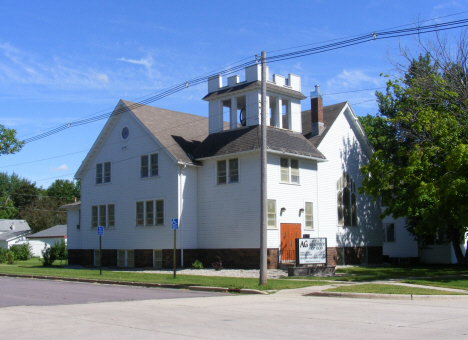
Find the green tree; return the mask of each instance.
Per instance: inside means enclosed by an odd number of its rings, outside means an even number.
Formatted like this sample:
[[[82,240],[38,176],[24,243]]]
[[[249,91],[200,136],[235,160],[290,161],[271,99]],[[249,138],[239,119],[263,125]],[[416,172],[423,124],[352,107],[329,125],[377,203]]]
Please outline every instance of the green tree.
[[[54,182],[46,189],[46,193],[48,196],[64,200],[68,203],[74,202],[75,197],[78,201],[80,198],[80,181],[75,182],[67,180],[58,179]]]
[[[67,220],[66,210],[60,209],[61,205],[65,204],[65,201],[46,197],[41,197],[32,202],[24,208],[20,210],[19,217],[26,220],[34,233],[49,228],[53,226],[66,224]]]
[[[412,60],[403,78],[388,82],[386,94],[377,92],[379,112],[375,119],[369,118],[361,120],[365,129],[370,135],[376,150],[368,164],[360,169],[365,176],[360,192],[372,195],[376,200],[379,196],[385,200],[386,209],[382,215],[392,215],[396,218],[407,217],[408,229],[421,239],[433,237],[438,233],[446,233],[452,242],[458,263],[467,265],[467,257],[464,257],[459,246],[461,237],[467,232],[468,209],[468,120],[466,91],[456,90],[460,87],[459,80],[465,78],[465,67],[456,63],[440,65],[440,60],[434,61],[429,53]]]
[[[11,200],[8,195],[7,197],[0,197],[0,219],[13,219],[17,218],[18,214],[18,210],[14,207],[14,204],[12,200]]]
[[[3,125],[0,124],[0,156],[6,154],[13,154],[21,150],[25,142],[17,140],[16,135],[16,130],[7,128]]]

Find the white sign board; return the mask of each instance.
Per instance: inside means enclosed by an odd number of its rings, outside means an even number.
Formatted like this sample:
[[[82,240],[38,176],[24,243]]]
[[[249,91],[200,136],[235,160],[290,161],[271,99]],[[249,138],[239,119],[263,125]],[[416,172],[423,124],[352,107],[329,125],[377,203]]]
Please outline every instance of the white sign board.
[[[104,232],[104,227],[102,226],[98,226],[97,229],[98,236],[103,236]]]
[[[171,225],[173,230],[177,230],[178,228],[178,219],[172,219],[172,221]]]
[[[327,264],[327,259],[326,238],[301,238],[297,239],[298,259],[298,265],[307,264]]]

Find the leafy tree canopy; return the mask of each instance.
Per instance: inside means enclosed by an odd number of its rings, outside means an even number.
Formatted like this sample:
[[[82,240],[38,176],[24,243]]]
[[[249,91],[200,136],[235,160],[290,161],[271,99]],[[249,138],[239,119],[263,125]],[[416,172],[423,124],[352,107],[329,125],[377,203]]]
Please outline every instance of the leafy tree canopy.
[[[75,182],[67,180],[63,180],[59,179],[54,182],[48,187],[46,191],[48,196],[64,200],[68,203],[74,202],[75,197],[78,201],[80,198],[80,181]]]
[[[16,139],[16,130],[7,128],[3,125],[0,124],[0,156],[2,155],[9,154],[13,154],[21,150],[21,149],[24,144],[24,142]]]
[[[386,93],[376,92],[379,112],[376,118],[370,116],[363,118],[361,122],[376,150],[368,165],[362,167],[361,171],[365,176],[361,190],[375,198],[383,197],[386,207],[383,216],[392,214],[395,218],[408,217],[410,231],[422,238],[429,237],[441,232],[449,235],[459,263],[467,263],[459,247],[461,237],[467,230],[468,210],[468,120],[466,90],[460,91],[460,84],[466,77],[465,67],[457,63],[445,64],[441,67],[438,61],[434,61],[429,53],[412,60],[403,78],[388,81]]]

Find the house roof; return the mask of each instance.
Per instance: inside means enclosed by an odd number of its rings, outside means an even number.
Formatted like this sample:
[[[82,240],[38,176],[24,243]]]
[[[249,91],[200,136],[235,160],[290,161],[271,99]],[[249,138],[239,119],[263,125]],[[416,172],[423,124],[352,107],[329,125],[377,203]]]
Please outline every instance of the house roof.
[[[243,90],[249,91],[253,89],[261,89],[261,81],[252,81],[254,82],[245,83],[235,86],[221,89],[217,91],[212,92],[206,95],[203,100],[213,99],[212,98],[223,95],[238,91]],[[303,99],[308,98],[301,93],[301,92],[290,89],[289,88],[267,83],[267,90],[272,91],[281,92],[287,94],[291,96],[299,99]]]
[[[29,225],[28,224],[25,220],[5,219],[0,219],[0,232],[21,231],[29,231],[30,229]]]
[[[208,135],[208,118],[201,116],[169,110],[143,105],[138,105],[129,101],[121,100],[151,133],[174,158],[179,162],[197,164],[191,156],[196,148]]]
[[[347,103],[346,101],[341,103],[335,104],[323,107],[323,114],[324,126],[321,134],[317,136],[311,137],[311,110],[302,111],[302,131],[305,137],[316,147],[318,147],[330,129],[330,128],[338,116],[343,110]]]
[[[220,156],[242,152],[251,151],[260,149],[260,129],[258,125],[215,133],[210,135],[194,150],[194,155],[196,159]],[[325,159],[325,157],[300,133],[272,127],[267,127],[267,150],[276,151],[314,158]]]
[[[2,232],[0,234],[0,241],[7,241],[15,238],[29,233],[29,230],[16,230],[12,231]]]
[[[34,234],[29,235],[28,238],[47,238],[62,237],[66,237],[67,235],[67,225],[56,225],[56,226],[46,229]]]
[[[75,202],[63,205],[63,206],[60,207],[66,209],[70,208],[79,207],[80,207],[81,203],[82,202],[78,201],[76,202]]]

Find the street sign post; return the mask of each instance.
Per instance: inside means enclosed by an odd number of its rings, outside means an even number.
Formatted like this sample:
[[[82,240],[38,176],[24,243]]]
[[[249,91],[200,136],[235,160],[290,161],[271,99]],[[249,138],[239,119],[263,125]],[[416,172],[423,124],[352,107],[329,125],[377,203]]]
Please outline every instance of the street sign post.
[[[103,226],[99,226],[97,227],[97,231],[99,238],[99,254],[100,260],[99,258],[100,268],[100,275],[102,275],[102,237],[104,234],[104,228]]]
[[[171,227],[174,231],[174,241],[173,258],[173,278],[176,278],[176,230],[178,230],[178,219],[172,219],[171,222]]]

